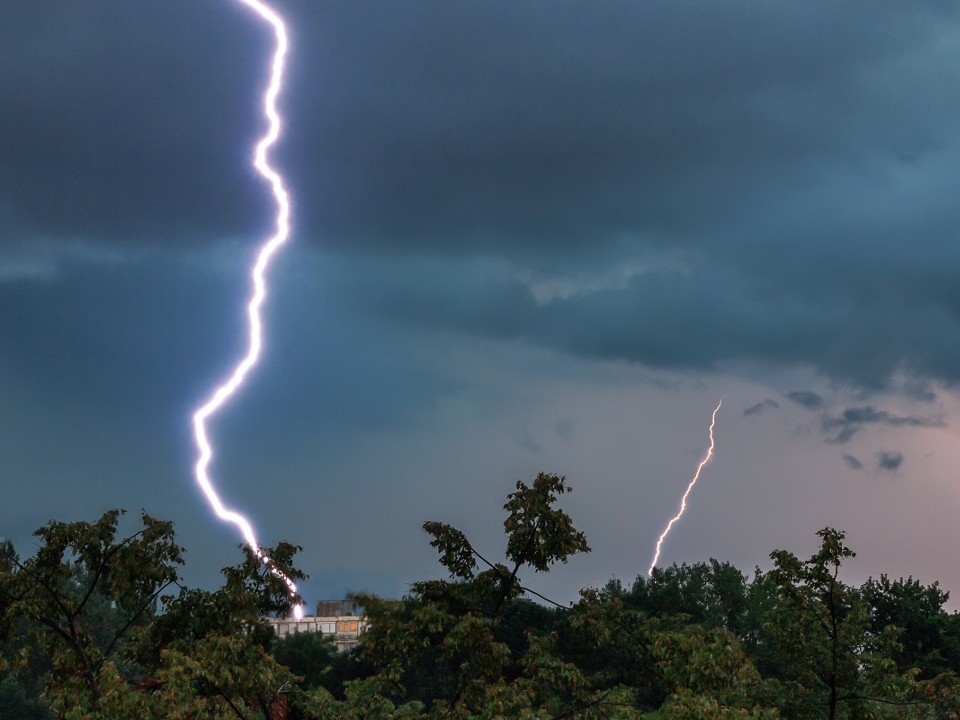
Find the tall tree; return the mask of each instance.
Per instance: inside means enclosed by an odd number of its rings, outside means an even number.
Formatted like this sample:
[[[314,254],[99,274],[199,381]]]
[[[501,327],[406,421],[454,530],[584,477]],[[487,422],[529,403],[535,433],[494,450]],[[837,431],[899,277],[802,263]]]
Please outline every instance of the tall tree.
[[[160,595],[178,579],[177,567],[182,563],[182,549],[175,543],[172,524],[142,514],[140,530],[121,540],[116,537],[121,510],[109,510],[96,522],[50,523],[35,533],[41,543],[36,555],[24,561],[9,556],[0,577],[0,591],[6,623],[18,623],[32,634],[38,651],[52,659],[51,684],[77,703],[96,706],[104,692],[100,677],[107,665],[117,663],[129,630],[145,622],[155,609]]]
[[[941,676],[930,682],[918,682],[914,673],[900,673],[893,658],[899,647],[897,640],[900,630],[891,625],[875,630],[871,628],[870,609],[860,591],[841,582],[839,575],[843,561],[856,555],[844,543],[846,533],[830,528],[818,532],[821,542],[818,552],[803,562],[787,551],[777,550],[771,554],[775,567],[768,575],[777,593],[777,600],[767,613],[766,638],[774,647],[775,671],[769,685],[783,713],[790,717],[827,719],[880,717],[895,712],[935,711],[945,697],[955,692],[955,677]]]
[[[747,589],[746,576],[730,563],[711,559],[707,562],[679,565],[675,564],[662,568],[655,568],[649,578],[638,576],[629,592],[623,594],[625,604],[656,617],[683,617],[684,622],[699,624],[709,628],[724,628],[738,635],[747,606]]]
[[[555,506],[560,496],[570,491],[563,477],[542,473],[529,485],[519,481],[505,503],[506,562],[495,562],[477,550],[460,530],[441,522],[428,522],[423,525],[452,579],[414,583],[410,596],[396,603],[371,597],[358,598],[366,610],[370,626],[363,643],[363,657],[379,668],[378,678],[390,698],[399,702],[414,700],[462,713],[479,709],[489,700],[491,688],[501,687],[531,671],[534,654],[546,663],[545,646],[529,640],[528,631],[534,631],[536,623],[549,622],[549,615],[520,601],[522,594],[530,592],[521,582],[521,569],[547,573],[552,565],[589,549],[585,536],[575,528],[568,514]]]
[[[13,628],[27,635],[32,651],[50,664],[43,687],[47,705],[58,717],[105,720],[123,717],[150,718],[188,717],[192,720],[267,717],[280,689],[293,682],[293,676],[269,655],[270,633],[261,620],[266,613],[289,611],[291,602],[285,584],[246,550],[243,564],[223,570],[227,581],[221,589],[211,592],[183,588],[179,576],[183,550],[176,544],[172,523],[141,514],[141,527],[123,538],[117,533],[122,511],[110,510],[95,522],[50,523],[35,533],[41,544],[35,555],[24,561],[8,550],[0,559],[0,628],[8,639]],[[290,578],[304,577],[289,564],[297,547],[285,544],[265,549]]]
[[[950,596],[935,583],[926,587],[911,577],[892,581],[884,574],[878,579],[871,578],[861,586],[860,593],[868,607],[872,633],[879,633],[889,626],[900,628],[898,639],[899,647],[892,655],[902,673],[914,667],[921,678],[930,678],[949,670],[960,671],[960,628],[957,617],[949,615],[943,607]]]

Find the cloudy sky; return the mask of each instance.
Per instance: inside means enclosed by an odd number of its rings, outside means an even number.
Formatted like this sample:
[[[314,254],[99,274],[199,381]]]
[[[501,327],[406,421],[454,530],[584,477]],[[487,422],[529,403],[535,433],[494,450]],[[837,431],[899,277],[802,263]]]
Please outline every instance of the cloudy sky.
[[[584,2],[277,0],[292,32],[284,134],[274,157],[294,195],[294,238],[271,268],[264,360],[240,398],[214,423],[215,477],[228,503],[251,514],[262,540],[300,543],[310,601],[363,589],[394,596],[439,567],[420,525],[429,518],[454,523],[491,556],[502,550],[502,504],[515,482],[545,470],[566,475],[575,490],[564,502],[594,552],[527,584],[565,602],[581,587],[645,572],[655,543],[706,447],[710,414],[722,396],[716,454],[664,548],[662,563],[722,558],[750,571],[778,547],[809,555],[823,526],[844,528],[858,556],[848,569],[851,582],[884,572],[939,582],[959,598],[960,467],[960,18],[953,3]],[[174,519],[188,554],[188,581],[210,586],[218,569],[239,559],[236,530],[212,520],[192,479],[191,411],[242,352],[246,267],[271,226],[272,201],[249,163],[251,145],[264,126],[257,107],[273,42],[265,27],[233,0],[6,0],[0,13],[0,532],[29,554],[32,531],[49,520],[91,519],[116,506]]]

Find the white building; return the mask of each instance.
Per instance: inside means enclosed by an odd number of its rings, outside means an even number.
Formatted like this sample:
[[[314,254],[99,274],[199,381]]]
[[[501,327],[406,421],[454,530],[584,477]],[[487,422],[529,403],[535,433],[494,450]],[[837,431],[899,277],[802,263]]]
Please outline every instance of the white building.
[[[360,635],[365,631],[366,624],[362,617],[356,613],[356,605],[351,601],[321,601],[317,603],[317,615],[305,616],[299,619],[293,617],[283,618],[267,618],[267,622],[278,636],[282,638],[292,634],[305,633],[318,633],[331,637],[339,652],[348,650],[358,644]]]

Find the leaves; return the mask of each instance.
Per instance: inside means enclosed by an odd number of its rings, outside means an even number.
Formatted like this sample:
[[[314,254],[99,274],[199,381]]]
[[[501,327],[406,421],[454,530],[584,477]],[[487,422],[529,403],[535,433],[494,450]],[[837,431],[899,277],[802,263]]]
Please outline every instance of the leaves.
[[[571,518],[563,511],[553,506],[559,496],[570,491],[563,476],[540,473],[530,487],[518,480],[515,492],[509,494],[504,508],[509,514],[503,525],[508,538],[506,553],[507,558],[519,566],[529,565],[539,572],[547,572],[552,564],[567,561],[569,557],[577,553],[590,551],[585,535],[574,528]]]
[[[50,523],[35,533],[41,544],[35,556],[22,562],[8,546],[0,556],[0,626],[9,642],[16,627],[22,650],[16,668],[27,670],[35,655],[50,663],[43,679],[45,702],[62,718],[170,717],[199,718],[247,717],[247,710],[266,705],[279,688],[294,678],[267,653],[273,635],[261,620],[267,613],[289,610],[290,600],[285,584],[247,552],[241,565],[224,570],[225,586],[214,592],[185,589],[179,581],[183,550],[175,542],[173,524],[142,513],[139,528],[125,537],[118,536],[124,512],[111,509],[95,522]],[[303,578],[290,562],[299,548],[283,543],[266,551],[290,578]],[[137,683],[146,682],[149,690],[140,691]]]
[[[430,544],[441,552],[441,563],[449,570],[452,577],[464,579],[471,579],[477,566],[472,547],[464,534],[460,531],[447,524],[433,521],[429,521],[423,524],[423,529],[434,538]]]
[[[957,643],[960,616],[944,612],[945,592],[912,581],[870,580],[858,589],[841,581],[842,564],[853,555],[841,531],[822,529],[819,550],[805,561],[782,549],[771,554],[774,569],[748,580],[736,567],[716,561],[656,569],[651,578],[638,578],[628,590],[617,580],[600,590],[584,589],[577,604],[563,608],[526,600],[525,572],[543,572],[590,547],[557,502],[569,489],[563,477],[540,473],[530,486],[520,481],[507,499],[503,556],[483,555],[458,528],[434,520],[423,525],[450,579],[417,581],[400,601],[356,595],[367,616],[359,649],[336,655],[331,643],[316,635],[296,635],[278,642],[262,618],[291,609],[285,583],[244,547],[241,562],[224,570],[223,586],[213,591],[185,588],[178,577],[183,557],[170,523],[141,514],[139,528],[123,538],[124,514],[113,509],[94,522],[50,523],[36,533],[41,543],[35,556],[22,561],[9,543],[0,548],[0,713],[46,720],[46,714],[88,720],[131,717],[215,720],[277,716],[285,712],[291,720],[482,720],[519,717],[529,720],[716,720],[949,718],[960,701]],[[283,542],[265,550],[278,570],[297,580],[305,576],[293,566],[298,546]]]

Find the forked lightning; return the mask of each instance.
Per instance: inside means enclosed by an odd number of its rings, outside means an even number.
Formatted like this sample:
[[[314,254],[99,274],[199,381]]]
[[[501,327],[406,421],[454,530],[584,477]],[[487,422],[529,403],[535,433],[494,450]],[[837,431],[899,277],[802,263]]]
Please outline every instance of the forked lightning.
[[[276,102],[282,87],[284,64],[288,49],[288,38],[285,24],[281,16],[269,5],[259,0],[236,0],[249,8],[273,28],[276,43],[268,86],[263,96],[263,110],[268,122],[267,130],[255,145],[254,166],[271,187],[276,204],[275,233],[262,244],[251,271],[252,293],[247,305],[248,333],[248,350],[230,373],[193,415],[194,437],[199,454],[195,467],[195,477],[210,505],[218,517],[235,525],[256,557],[285,582],[292,597],[297,597],[297,588],[294,582],[276,566],[259,545],[249,520],[240,513],[224,506],[207,471],[214,455],[207,431],[207,423],[227,402],[236,392],[259,359],[262,343],[261,307],[266,297],[265,273],[273,256],[289,237],[290,202],[281,174],[269,164],[267,156],[269,150],[278,140],[281,129],[281,121]],[[298,618],[302,615],[302,607],[298,606],[294,609]]]
[[[720,400],[712,414],[709,430],[709,448],[698,466],[694,475],[682,497],[679,511],[669,522],[657,541],[654,555],[648,571],[648,576],[652,575],[653,570],[658,561],[663,543],[674,525],[682,516],[686,510],[688,497],[696,484],[704,467],[711,460],[715,446],[714,430],[717,414],[721,407],[726,394]]]

